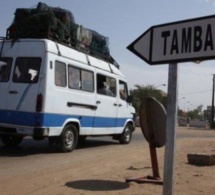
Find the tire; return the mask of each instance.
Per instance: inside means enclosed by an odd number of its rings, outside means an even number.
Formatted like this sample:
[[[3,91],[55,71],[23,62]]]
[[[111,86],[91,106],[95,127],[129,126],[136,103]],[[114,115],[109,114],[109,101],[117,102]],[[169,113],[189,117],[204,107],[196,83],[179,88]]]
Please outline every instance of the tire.
[[[69,152],[73,151],[76,147],[78,142],[78,133],[77,128],[73,125],[67,125],[64,129],[61,135],[60,140],[60,150],[63,152]]]
[[[122,144],[129,144],[132,138],[132,126],[129,124],[127,124],[123,132],[119,137],[119,142]]]
[[[20,144],[22,142],[23,138],[23,137],[12,135],[2,135],[1,138],[2,143],[3,142],[5,146],[16,146]]]

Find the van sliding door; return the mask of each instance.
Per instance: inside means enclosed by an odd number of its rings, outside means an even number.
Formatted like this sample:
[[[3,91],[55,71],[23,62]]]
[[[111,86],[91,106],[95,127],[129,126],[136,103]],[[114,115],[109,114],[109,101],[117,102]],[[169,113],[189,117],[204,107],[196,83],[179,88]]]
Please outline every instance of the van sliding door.
[[[110,134],[115,133],[116,125],[117,106],[116,91],[116,79],[108,76],[105,76],[101,74],[97,74],[97,89],[96,102],[97,108],[95,112],[94,127],[93,133],[96,134]]]

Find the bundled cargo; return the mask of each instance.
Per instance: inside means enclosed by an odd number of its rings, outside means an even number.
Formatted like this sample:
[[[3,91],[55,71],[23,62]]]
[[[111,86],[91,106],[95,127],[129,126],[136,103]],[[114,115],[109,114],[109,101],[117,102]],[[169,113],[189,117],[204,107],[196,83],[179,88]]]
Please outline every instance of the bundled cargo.
[[[16,9],[14,20],[12,24],[8,29],[7,38],[11,39],[26,38],[47,38],[60,41],[58,42],[67,42],[71,41],[72,36],[72,41],[76,41],[75,39],[76,35],[71,35],[71,30],[75,24],[74,17],[70,11],[59,8],[54,8],[50,7],[45,4],[40,2],[36,8],[29,9],[21,8]]]
[[[81,25],[76,24],[73,15],[70,11],[57,7],[51,7],[43,3],[39,2],[36,8],[27,9],[25,8],[17,8],[15,14],[14,20],[12,24],[7,31],[7,39],[13,39],[15,40],[21,38],[46,38],[71,46],[76,49],[94,56],[104,59],[108,61],[112,60],[109,52],[108,43],[108,38],[92,30],[86,28]]]
[[[108,39],[108,38],[101,35],[95,31],[82,27],[84,26],[79,25],[77,28],[77,39],[78,45],[77,43],[77,48],[92,55],[97,56],[103,56],[103,58],[107,58],[109,56]]]
[[[90,47],[92,40],[92,31],[88,29],[83,27],[82,25],[78,25],[77,28],[77,39],[78,43],[77,45],[77,49],[79,49],[85,52],[90,53]]]
[[[94,31],[92,31],[92,39],[90,47],[90,50],[92,55],[97,55],[101,54],[105,57],[109,57],[109,50],[108,45],[109,41],[107,37],[105,37]]]

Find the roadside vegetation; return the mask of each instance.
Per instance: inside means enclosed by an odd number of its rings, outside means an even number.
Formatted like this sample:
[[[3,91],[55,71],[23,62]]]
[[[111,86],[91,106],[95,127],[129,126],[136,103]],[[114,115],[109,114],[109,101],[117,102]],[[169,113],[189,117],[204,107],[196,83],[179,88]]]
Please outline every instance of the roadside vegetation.
[[[139,115],[140,108],[141,104],[143,98],[149,96],[156,98],[166,109],[167,107],[167,94],[162,90],[157,88],[153,85],[142,85],[136,84],[134,89],[131,89],[130,92],[133,97],[133,106],[135,107],[137,115]],[[203,116],[203,105],[200,105],[195,108],[191,110],[187,111],[185,111],[179,108],[178,111],[178,117],[189,117],[190,120],[199,119],[201,119]]]

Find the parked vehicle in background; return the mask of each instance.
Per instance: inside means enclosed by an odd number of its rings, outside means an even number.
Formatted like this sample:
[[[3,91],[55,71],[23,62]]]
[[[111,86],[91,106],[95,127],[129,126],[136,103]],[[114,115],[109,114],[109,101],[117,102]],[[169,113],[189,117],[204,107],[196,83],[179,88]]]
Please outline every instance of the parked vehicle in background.
[[[178,126],[187,126],[188,123],[187,118],[188,117],[178,117]]]

